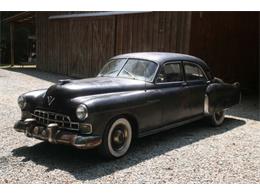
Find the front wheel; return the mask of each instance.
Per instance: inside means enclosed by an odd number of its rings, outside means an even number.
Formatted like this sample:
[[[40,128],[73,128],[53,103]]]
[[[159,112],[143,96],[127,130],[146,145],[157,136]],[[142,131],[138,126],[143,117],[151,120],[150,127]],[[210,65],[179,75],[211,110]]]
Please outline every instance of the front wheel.
[[[219,126],[224,122],[225,116],[224,110],[220,110],[222,111],[215,111],[211,116],[211,124],[214,126]]]
[[[130,147],[132,140],[132,127],[128,120],[125,118],[119,118],[115,120],[111,123],[111,124],[105,131],[103,137],[103,141],[101,146],[100,149],[101,154],[107,158],[111,159],[115,158],[119,158],[125,155],[128,151]]]

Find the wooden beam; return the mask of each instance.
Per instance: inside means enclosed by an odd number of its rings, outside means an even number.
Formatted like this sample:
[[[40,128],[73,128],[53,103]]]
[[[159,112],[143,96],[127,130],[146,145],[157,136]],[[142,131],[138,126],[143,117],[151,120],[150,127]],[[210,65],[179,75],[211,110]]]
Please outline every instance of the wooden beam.
[[[150,11],[109,11],[105,12],[100,12],[88,13],[72,14],[61,15],[49,16],[48,20],[49,19],[51,20],[56,19],[61,19],[76,18],[87,17],[91,17],[108,16],[118,15],[133,14],[143,13],[152,12]]]
[[[22,12],[9,17],[3,19],[2,22],[5,23],[9,23],[14,22],[20,19],[23,19],[28,17],[33,16],[33,12],[32,12],[24,11],[26,12]]]
[[[11,48],[10,46],[11,52],[11,66],[15,65],[14,64],[14,24],[12,21],[10,24],[10,42]]]

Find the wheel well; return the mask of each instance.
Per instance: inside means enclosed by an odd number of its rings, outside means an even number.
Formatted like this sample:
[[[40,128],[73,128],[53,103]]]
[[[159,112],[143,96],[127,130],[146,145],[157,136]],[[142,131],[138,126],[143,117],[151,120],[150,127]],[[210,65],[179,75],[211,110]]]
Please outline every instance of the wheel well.
[[[108,124],[111,125],[112,122],[119,118],[126,118],[130,123],[132,127],[133,138],[135,139],[138,135],[138,128],[139,128],[137,120],[133,115],[129,114],[122,114],[115,116],[110,120]]]
[[[129,121],[132,127],[133,137],[134,138],[136,138],[138,134],[138,123],[135,117],[129,114],[125,114],[127,115],[124,115]]]

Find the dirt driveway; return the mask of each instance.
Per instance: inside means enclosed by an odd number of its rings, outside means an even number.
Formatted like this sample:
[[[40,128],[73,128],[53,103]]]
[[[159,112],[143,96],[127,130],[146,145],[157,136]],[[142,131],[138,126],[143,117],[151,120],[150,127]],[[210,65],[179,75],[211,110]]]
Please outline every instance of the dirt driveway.
[[[121,159],[107,162],[97,157],[94,151],[82,151],[67,146],[53,145],[29,138],[20,133],[15,132],[12,127],[14,123],[20,116],[20,111],[16,102],[19,95],[30,90],[45,88],[58,80],[67,77],[37,71],[33,69],[0,69],[0,183],[260,183],[260,129],[258,97],[245,97],[240,105],[233,108],[227,112],[227,117],[223,126],[216,128],[209,127],[203,120],[178,128],[174,131],[169,131],[138,140],[133,146],[129,154]]]

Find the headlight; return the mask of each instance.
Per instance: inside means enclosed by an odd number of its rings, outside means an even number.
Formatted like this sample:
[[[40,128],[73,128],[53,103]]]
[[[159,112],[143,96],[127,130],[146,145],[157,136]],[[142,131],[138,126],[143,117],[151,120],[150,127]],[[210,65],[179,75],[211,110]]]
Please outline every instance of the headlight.
[[[76,111],[76,115],[78,119],[83,120],[87,118],[88,116],[88,110],[86,106],[82,104],[81,104],[77,107]]]
[[[26,106],[26,101],[24,97],[23,96],[19,96],[18,99],[18,104],[21,109],[24,109]]]

